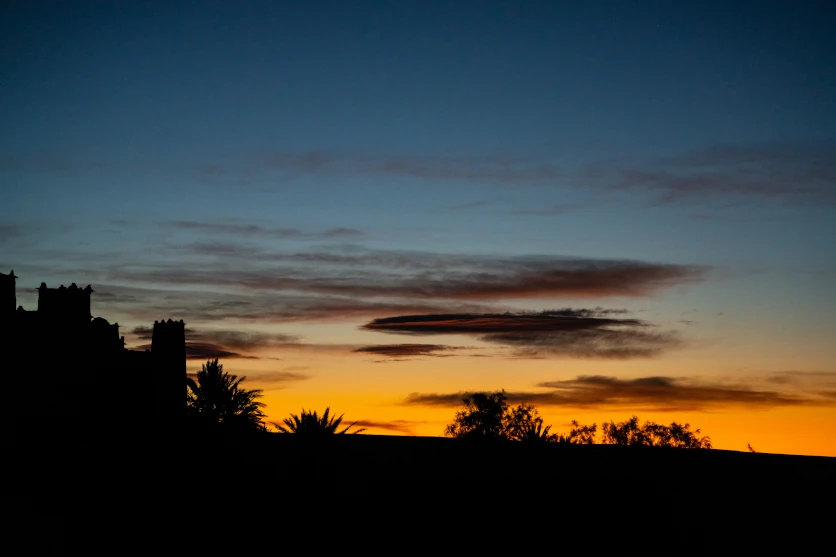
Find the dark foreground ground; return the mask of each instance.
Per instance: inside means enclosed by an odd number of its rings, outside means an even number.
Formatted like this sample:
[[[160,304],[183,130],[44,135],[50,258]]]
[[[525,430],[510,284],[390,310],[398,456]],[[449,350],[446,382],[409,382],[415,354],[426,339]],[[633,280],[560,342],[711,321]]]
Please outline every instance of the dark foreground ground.
[[[3,496],[7,544],[21,548],[12,554],[132,554],[159,553],[229,555],[288,552],[318,554],[325,551],[380,554],[540,552],[566,554],[834,554],[836,530],[836,458],[654,448],[469,443],[451,439],[356,435],[336,436],[316,442],[274,434],[249,438],[174,435],[136,436],[70,434],[57,425],[51,434],[17,431],[7,438],[6,483]]]

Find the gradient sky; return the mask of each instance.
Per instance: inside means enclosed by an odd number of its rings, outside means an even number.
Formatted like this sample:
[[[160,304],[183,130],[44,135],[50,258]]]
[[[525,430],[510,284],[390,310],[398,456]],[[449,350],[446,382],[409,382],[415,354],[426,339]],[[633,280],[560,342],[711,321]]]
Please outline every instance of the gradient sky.
[[[333,409],[379,433],[439,435],[453,416],[459,392],[506,389],[512,402],[532,401],[557,432],[574,419],[589,423],[630,418],[688,422],[710,436],[717,448],[836,456],[836,38],[836,9],[831,2],[405,2],[20,2],[3,2],[0,21],[0,270],[18,274],[18,304],[35,310],[39,283],[93,285],[93,314],[119,323],[129,348],[145,346],[153,320],[172,318],[187,321],[191,371],[213,356],[252,387],[265,389],[269,419],[278,420],[302,408]]]

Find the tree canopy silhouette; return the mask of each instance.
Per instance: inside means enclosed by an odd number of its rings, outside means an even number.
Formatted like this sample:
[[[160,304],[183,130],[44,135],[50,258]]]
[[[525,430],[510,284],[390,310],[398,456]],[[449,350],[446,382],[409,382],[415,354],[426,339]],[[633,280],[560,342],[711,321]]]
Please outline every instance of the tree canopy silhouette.
[[[568,444],[594,444],[597,428],[597,424],[593,423],[591,426],[585,425],[580,425],[576,419],[571,422],[572,428],[568,434],[556,434],[554,442]]]
[[[343,414],[338,417],[329,416],[330,410],[328,406],[320,418],[316,411],[311,412],[303,409],[301,415],[291,414],[289,418],[285,418],[281,423],[275,422],[270,422],[276,427],[280,433],[287,433],[307,435],[317,435],[346,434],[350,428],[354,426],[356,422],[351,423],[342,430],[338,431],[343,419]],[[366,430],[362,428],[350,433],[356,434]]]
[[[463,398],[464,408],[456,412],[453,422],[447,425],[445,435],[456,438],[499,439],[531,443],[594,444],[598,424],[582,425],[576,420],[571,421],[572,427],[568,434],[551,433],[551,425],[546,425],[536,408],[530,404],[524,403],[510,409],[504,391],[489,393],[484,392],[468,393]],[[637,417],[633,416],[629,421],[603,423],[601,444],[661,446],[681,448],[712,448],[710,437],[699,435],[701,430],[690,431],[690,425],[673,422],[668,426],[650,422],[640,425]]]
[[[509,408],[504,390],[492,393],[478,392],[463,396],[464,408],[456,413],[454,421],[446,427],[445,435],[456,438],[499,439],[527,442],[554,442],[555,436],[550,433],[551,426],[545,426],[543,420],[534,405],[523,403],[514,408]]]
[[[261,389],[250,390],[242,388],[241,384],[246,378],[224,372],[222,364],[216,359],[203,364],[195,379],[190,377],[186,378],[187,388],[186,413],[191,422],[206,425],[221,425],[227,428],[261,430],[267,430],[262,420],[264,416],[261,408],[265,405],[257,399],[263,397]]]
[[[538,411],[533,405],[524,403],[514,408],[507,411],[503,418],[503,425],[504,437],[510,440],[532,443],[539,442],[553,442],[555,439],[555,435],[550,433],[551,425],[544,426],[544,422]]]
[[[457,412],[453,422],[446,427],[445,435],[458,438],[500,439],[507,438],[505,426],[506,415],[508,411],[505,392],[504,391],[492,393],[479,392],[463,396],[464,409]]]
[[[613,421],[602,425],[602,444],[653,446],[664,446],[682,448],[695,448],[712,449],[711,441],[708,436],[699,436],[701,430],[690,431],[690,424],[680,424],[673,422],[667,426],[647,421],[641,426],[637,417],[633,416],[628,420],[617,423]]]

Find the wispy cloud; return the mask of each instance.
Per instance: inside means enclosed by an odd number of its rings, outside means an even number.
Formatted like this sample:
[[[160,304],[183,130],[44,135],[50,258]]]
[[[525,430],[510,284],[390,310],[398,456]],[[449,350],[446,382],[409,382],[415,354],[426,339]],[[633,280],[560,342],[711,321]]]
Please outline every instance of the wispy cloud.
[[[355,422],[356,427],[361,427],[369,429],[377,429],[399,433],[406,435],[414,435],[413,428],[414,426],[426,423],[426,421],[404,420],[381,421],[369,420],[359,420]]]
[[[253,158],[237,165],[208,165],[199,171],[199,175],[214,181],[225,178],[236,184],[246,180],[278,173],[285,177],[314,174],[334,176],[349,175],[411,178],[431,182],[473,182],[515,187],[559,184],[604,193],[615,190],[645,191],[661,202],[673,202],[703,196],[736,196],[786,202],[836,202],[836,145],[832,141],[804,144],[787,143],[714,145],[662,159],[639,162],[617,162],[601,160],[584,165],[568,164],[560,153],[536,156],[505,153],[415,155],[409,154],[392,155],[330,151],[280,152]]]
[[[642,261],[595,259],[549,255],[496,256],[366,249],[360,246],[324,246],[318,249],[281,251],[271,245],[233,241],[167,243],[146,254],[128,257],[109,253],[82,266],[70,252],[64,266],[78,267],[77,271],[62,270],[63,275],[94,286],[93,312],[132,326],[150,323],[161,318],[184,319],[191,328],[223,329],[222,321],[268,322],[291,321],[351,321],[382,316],[504,312],[514,310],[514,300],[537,298],[543,299],[647,296],[666,288],[702,279],[709,271],[702,267]],[[246,348],[226,347],[233,352],[246,354]],[[20,272],[20,285],[33,278]],[[194,338],[194,342],[229,342]]]
[[[597,164],[587,169],[586,177],[590,184],[604,185],[612,189],[636,191],[641,190],[655,194],[658,201],[668,203],[701,197],[722,196],[726,201],[731,197],[776,200],[787,203],[836,203],[836,143],[819,143],[806,145],[784,144],[758,145],[717,145],[641,165]]]
[[[269,238],[290,239],[332,239],[355,238],[362,236],[363,232],[357,229],[341,227],[333,228],[320,232],[311,233],[294,228],[274,228],[251,224],[212,222],[208,223],[195,221],[172,221],[167,226],[183,230],[191,230],[211,234],[239,236],[257,236]]]
[[[559,216],[578,210],[581,205],[573,204],[558,204],[547,207],[534,209],[522,209],[511,212],[512,214],[536,216]]]
[[[452,182],[475,183],[505,187],[560,186],[604,194],[616,191],[645,192],[659,202],[666,203],[697,199],[740,197],[744,199],[775,200],[786,203],[836,203],[836,142],[820,141],[803,144],[790,142],[766,144],[748,143],[711,145],[670,157],[640,161],[594,160],[594,155],[587,154],[582,159],[593,162],[579,164],[577,155],[558,152],[535,155],[504,152],[422,154],[319,150],[256,153],[236,159],[217,157],[215,161],[189,169],[171,161],[133,161],[129,163],[94,159],[84,152],[46,153],[24,157],[0,154],[0,170],[15,172],[45,172],[60,175],[88,175],[106,172],[150,173],[149,168],[170,173],[190,172],[197,181],[213,185],[240,187],[247,184],[284,183],[297,177],[315,175],[336,179],[347,177],[388,180],[393,177],[445,184]]]
[[[836,405],[836,401],[828,399],[825,392],[812,395],[804,395],[722,383],[711,383],[690,378],[648,377],[625,379],[603,376],[579,376],[574,379],[539,383],[539,387],[547,390],[539,391],[506,393],[509,402],[527,402],[537,405],[587,410],[594,409],[620,409],[656,411],[704,411],[740,408],[753,409],[764,409],[787,406],[805,406]],[[412,393],[405,400],[403,404],[453,407],[460,406],[465,392],[453,393]]]
[[[325,150],[272,152],[225,164],[216,162],[198,167],[195,175],[199,180],[212,184],[228,183],[235,184],[270,176],[280,176],[285,179],[309,175],[387,177],[397,176],[422,180],[443,181],[475,181],[483,183],[506,184],[550,183],[567,174],[558,161],[505,153],[459,154],[388,154]]]
[[[270,334],[251,331],[229,330],[212,330],[206,329],[196,330],[186,327],[186,351],[187,359],[242,358],[257,359],[260,352],[285,346],[298,344],[298,337],[284,334]],[[150,327],[140,326],[135,328],[130,332],[135,338],[147,341],[152,339],[154,330]],[[150,348],[151,344],[142,344],[135,349],[143,350]]]
[[[21,237],[23,234],[23,228],[18,225],[4,224],[0,224],[0,242],[3,242]]]
[[[317,252],[282,254],[245,246],[211,245],[188,246],[193,253],[215,252],[239,257],[248,264],[248,268],[221,271],[213,261],[191,263],[189,268],[171,264],[120,266],[109,271],[108,278],[112,280],[128,280],[163,285],[202,285],[276,291],[289,290],[313,294],[369,298],[382,297],[394,298],[449,299],[492,301],[536,297],[570,297],[642,296],[679,284],[701,279],[707,270],[701,267],[628,260],[609,260],[554,256],[461,256],[426,253],[405,253],[362,250],[357,253],[339,253]]]
[[[283,370],[251,373],[234,373],[238,378],[246,382],[247,388],[266,390],[264,391],[284,389],[290,383],[302,381],[310,379],[310,375],[299,373],[293,370],[299,368],[291,366]],[[191,372],[186,375],[196,380],[197,378],[197,372]]]
[[[398,358],[402,357],[423,356],[443,356],[450,355],[444,353],[459,348],[442,345],[432,344],[388,344],[384,345],[361,346],[353,352]]]
[[[293,335],[272,333],[264,333],[252,331],[222,330],[202,330],[201,332],[193,334],[192,338],[198,338],[208,340],[222,345],[232,349],[247,351],[258,351],[299,342],[299,338]]]
[[[153,337],[153,327],[139,326],[132,329],[130,333],[138,339],[150,341]],[[191,329],[185,328],[185,335],[190,335],[195,332]]]
[[[250,356],[229,350],[218,344],[194,342],[186,342],[186,360],[234,359],[239,358],[256,359],[256,356]]]
[[[186,291],[176,291],[161,289],[135,289],[119,286],[117,295],[111,291],[112,286],[105,285],[97,288],[93,296],[93,311],[95,315],[117,316],[121,320],[136,323],[152,322],[161,318],[182,319],[191,324],[218,324],[231,321],[258,323],[318,322],[349,321],[368,319],[381,314],[425,313],[449,309],[449,305],[434,304],[429,302],[413,301],[355,299],[344,297],[265,292],[227,292],[198,290]],[[473,304],[460,304],[461,311],[471,311],[481,309]]]
[[[364,325],[365,329],[380,332],[417,335],[460,334],[474,335],[481,340],[513,348],[516,357],[563,357],[625,359],[656,356],[668,349],[678,346],[681,342],[676,333],[648,331],[652,326],[644,321],[611,317],[613,310],[566,309],[534,313],[413,315],[376,319]]]
[[[251,373],[246,375],[248,383],[253,385],[257,388],[265,390],[274,390],[286,388],[288,383],[298,382],[310,379],[310,375],[292,371],[288,368],[287,370],[283,370],[268,372]]]
[[[825,385],[833,387],[836,386],[836,371],[812,371],[791,370],[775,372],[769,375],[766,380],[772,383],[799,386],[808,386],[812,385],[816,386]]]
[[[473,201],[471,202],[461,203],[459,204],[448,206],[447,209],[453,211],[466,211],[486,207],[490,205],[490,203],[486,201]]]
[[[85,176],[111,171],[128,169],[141,170],[143,165],[139,164],[131,165],[89,156],[89,154],[70,149],[62,152],[44,152],[27,155],[0,153],[0,172],[25,173],[33,172],[51,174],[64,177]]]
[[[602,359],[619,359],[652,358],[681,345],[682,341],[676,333],[670,331],[653,333],[633,328],[601,328],[589,330],[576,330],[534,334],[507,333],[483,336],[481,340],[515,348],[516,357],[560,357]]]

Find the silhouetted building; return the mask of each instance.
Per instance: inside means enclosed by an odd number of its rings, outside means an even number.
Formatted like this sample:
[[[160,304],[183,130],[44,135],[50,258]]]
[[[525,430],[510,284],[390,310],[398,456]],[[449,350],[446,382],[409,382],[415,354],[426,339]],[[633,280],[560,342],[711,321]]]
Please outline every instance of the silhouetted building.
[[[154,378],[157,410],[160,415],[173,415],[184,408],[184,395],[186,391],[186,385],[184,380],[186,372],[185,326],[183,321],[155,321],[152,334],[152,365],[155,370]]]
[[[0,272],[0,344],[5,361],[13,364],[6,374],[8,392],[13,393],[4,404],[4,410],[21,418],[80,418],[114,422],[174,421],[183,415],[186,371],[185,330],[183,321],[162,321],[154,323],[151,351],[133,351],[125,348],[124,337],[119,335],[119,325],[90,314],[92,287],[80,288],[74,284],[49,289],[43,282],[38,290],[38,311],[28,311],[16,306],[16,277],[13,271],[7,275]]]
[[[16,303],[16,298],[15,279],[17,278],[12,270],[8,276],[0,272],[0,314],[4,317],[14,312],[17,306]]]

